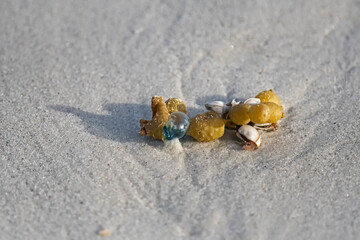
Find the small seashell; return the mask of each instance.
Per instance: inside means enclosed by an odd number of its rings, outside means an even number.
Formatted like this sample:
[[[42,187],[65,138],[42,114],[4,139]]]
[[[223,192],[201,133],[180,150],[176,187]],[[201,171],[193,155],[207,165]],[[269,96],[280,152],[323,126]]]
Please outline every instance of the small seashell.
[[[255,124],[254,126],[257,130],[261,130],[269,132],[270,131],[274,131],[278,130],[278,123],[267,123],[263,124]]]
[[[253,127],[249,125],[242,125],[238,130],[236,134],[237,136],[238,137],[245,142],[245,145],[242,147],[246,150],[253,150],[257,149],[260,145],[262,140],[261,141],[261,137],[258,131]]]
[[[235,99],[231,99],[233,100],[226,105],[231,107],[229,108],[231,108],[239,104],[240,104],[241,101],[236,101]]]
[[[224,102],[220,101],[214,101],[208,104],[205,104],[205,108],[210,111],[215,112],[221,115],[222,114],[228,112],[230,110],[230,106],[227,106]]]
[[[244,104],[254,105],[262,103],[260,102],[262,101],[258,98],[248,98],[248,99],[244,101]]]

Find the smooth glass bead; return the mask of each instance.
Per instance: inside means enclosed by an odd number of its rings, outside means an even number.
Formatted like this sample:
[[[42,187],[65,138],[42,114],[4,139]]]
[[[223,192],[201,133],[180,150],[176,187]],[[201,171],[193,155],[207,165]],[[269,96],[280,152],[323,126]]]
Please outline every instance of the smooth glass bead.
[[[177,111],[179,112],[175,112],[171,113],[168,120],[163,128],[164,133],[167,140],[171,140],[175,138],[179,139],[183,137],[186,133],[189,127],[190,123],[189,117],[185,114],[182,112]]]

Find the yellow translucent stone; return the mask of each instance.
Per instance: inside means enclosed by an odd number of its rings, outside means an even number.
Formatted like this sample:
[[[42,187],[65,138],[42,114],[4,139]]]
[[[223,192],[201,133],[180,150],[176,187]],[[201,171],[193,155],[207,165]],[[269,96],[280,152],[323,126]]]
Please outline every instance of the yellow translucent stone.
[[[263,103],[268,106],[270,110],[270,116],[268,121],[266,122],[271,123],[277,123],[284,115],[283,111],[283,107],[279,105],[272,102],[265,102],[267,103]]]
[[[231,108],[229,112],[230,120],[237,125],[244,125],[250,122],[250,118],[248,112],[251,106],[252,105],[246,104],[239,104]]]
[[[179,111],[182,112],[186,114],[187,113],[187,109],[185,103],[179,98],[169,98],[165,103],[170,115],[173,112]]]
[[[271,88],[270,90],[263,91],[256,95],[257,96],[255,97],[260,99],[262,103],[267,102],[272,102],[277,104],[281,106],[281,103],[279,98],[274,92]]]
[[[225,125],[224,120],[220,118],[218,114],[214,112],[208,112],[200,114],[199,114],[193,117],[190,121],[190,125],[187,134],[191,136],[196,140],[200,142],[206,142],[215,140],[223,136],[224,134]]]
[[[270,109],[266,104],[262,103],[254,105],[252,105],[249,110],[249,116],[251,121],[258,124],[268,123],[268,121],[270,117]]]
[[[163,128],[169,117],[169,113],[165,103],[163,102],[163,98],[161,97],[153,96],[151,105],[152,111],[152,120],[147,120],[141,119],[140,122],[141,131],[140,129],[140,135],[146,135],[154,138],[158,140],[164,140],[166,139],[163,131]]]

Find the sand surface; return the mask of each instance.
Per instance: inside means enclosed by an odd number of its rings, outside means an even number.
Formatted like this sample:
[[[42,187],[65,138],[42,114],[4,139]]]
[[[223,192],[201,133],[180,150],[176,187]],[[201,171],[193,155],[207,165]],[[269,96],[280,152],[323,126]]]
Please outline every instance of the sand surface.
[[[0,4],[0,239],[100,239],[103,232],[107,239],[360,239],[360,234],[360,2],[356,0],[280,1],[261,0],[257,1],[182,1],[40,0],[36,1],[2,0]],[[262,148],[252,152],[242,151],[233,132],[227,131],[222,139],[208,143],[197,143],[189,137],[182,139],[183,151],[175,154],[163,148],[164,143],[139,135],[139,118],[151,118],[150,100],[153,95],[183,98],[191,116],[204,111],[204,104],[212,100],[225,100],[250,97],[263,90],[274,88],[284,105],[286,117],[282,120],[278,131],[264,134]]]

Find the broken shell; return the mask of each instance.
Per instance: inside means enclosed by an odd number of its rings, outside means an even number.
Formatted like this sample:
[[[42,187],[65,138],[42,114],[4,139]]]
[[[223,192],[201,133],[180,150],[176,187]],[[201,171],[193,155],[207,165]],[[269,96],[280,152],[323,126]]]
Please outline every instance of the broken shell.
[[[229,108],[231,108],[241,103],[239,102],[241,101],[236,101],[235,99],[231,99],[233,100],[226,105],[231,107]]]
[[[255,105],[256,104],[260,104],[261,102],[262,101],[258,98],[249,98],[243,102],[245,103],[243,104]]]
[[[266,123],[264,124],[254,124],[254,128],[258,129],[256,130],[261,130],[269,132],[270,131],[274,131],[278,130],[278,123]]]
[[[215,112],[221,115],[222,114],[228,112],[230,110],[230,106],[226,105],[224,102],[220,101],[214,101],[208,104],[205,104],[205,108],[210,111]]]
[[[261,137],[258,131],[253,127],[249,125],[242,125],[238,130],[236,134],[237,136],[238,137],[245,142],[245,145],[242,147],[246,150],[253,150],[257,149],[260,145],[262,140],[261,141]]]

